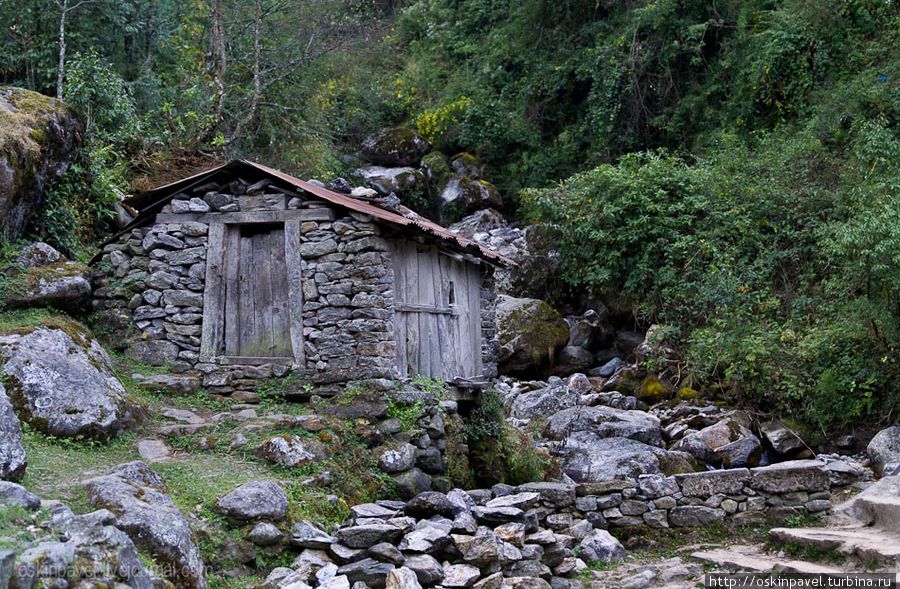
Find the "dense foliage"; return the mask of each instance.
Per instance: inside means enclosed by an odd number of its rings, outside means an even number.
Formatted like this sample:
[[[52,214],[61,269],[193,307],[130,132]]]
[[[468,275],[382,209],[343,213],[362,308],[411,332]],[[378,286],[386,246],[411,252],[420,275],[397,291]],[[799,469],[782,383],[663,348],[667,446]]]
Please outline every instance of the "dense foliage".
[[[512,198],[509,213],[564,226],[563,259],[570,285],[631,304],[641,323],[663,322],[682,355],[682,376],[697,386],[825,426],[894,417],[900,386],[900,5],[889,0],[635,0],[630,2],[563,0],[375,0],[286,2],[282,0],[92,0],[67,14],[64,96],[89,118],[88,148],[68,178],[53,190],[38,234],[72,252],[114,214],[115,192],[179,174],[181,163],[245,155],[297,173],[325,178],[354,169],[352,154],[363,135],[380,126],[406,123],[448,154],[463,150],[479,155],[489,176],[510,197],[524,190],[522,204]],[[53,94],[57,78],[60,5],[47,0],[0,0],[0,80]]]

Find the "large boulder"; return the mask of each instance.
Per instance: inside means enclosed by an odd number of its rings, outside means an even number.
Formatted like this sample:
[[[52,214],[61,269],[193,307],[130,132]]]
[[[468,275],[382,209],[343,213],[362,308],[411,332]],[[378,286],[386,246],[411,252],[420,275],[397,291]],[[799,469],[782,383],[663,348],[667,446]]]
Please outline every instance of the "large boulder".
[[[416,168],[409,167],[389,168],[381,166],[367,166],[357,170],[369,186],[382,195],[388,195],[393,192],[402,195],[424,191],[426,178],[424,173]]]
[[[900,467],[900,425],[894,425],[881,431],[873,437],[867,447],[867,453],[870,459],[873,469],[879,476],[884,475],[896,474],[894,471]]]
[[[59,252],[45,243],[35,243],[25,247],[19,254],[16,264],[4,270],[6,284],[4,290],[6,304],[14,308],[51,306],[67,310],[77,310],[86,308],[91,294],[90,269],[83,265],[69,260]]]
[[[20,423],[6,394],[4,386],[0,382],[0,479],[7,480],[19,480],[24,473],[27,464],[25,452],[22,441],[22,432]]]
[[[617,562],[623,560],[627,554],[625,549],[619,541],[605,530],[598,529],[592,531],[581,541],[580,545],[581,549],[579,555],[585,562],[590,563],[598,562],[603,563]]]
[[[510,410],[511,417],[518,419],[544,418],[567,408],[574,407],[578,402],[580,396],[578,392],[570,388],[561,379],[556,379],[545,387],[518,394],[513,401]]]
[[[499,368],[502,374],[527,374],[537,372],[553,363],[557,352],[565,345],[568,339],[568,327],[564,319],[547,303],[538,299],[518,298],[502,295],[498,297],[497,312],[497,321],[501,348]]]
[[[479,241],[489,237],[489,232],[507,227],[508,225],[504,217],[497,210],[488,208],[477,211],[463,218],[449,227],[450,230],[463,236],[472,239],[478,236]]]
[[[115,526],[125,532],[138,547],[151,553],[177,586],[187,589],[205,589],[207,585],[204,565],[189,524],[167,493],[165,482],[144,463],[134,462],[115,466],[107,475],[84,481],[91,506],[110,510],[115,516]]]
[[[759,464],[762,452],[762,446],[759,440],[740,420],[733,417],[728,417],[695,433],[688,434],[671,447],[674,450],[687,452],[700,461],[715,466],[723,466],[727,468],[752,467]]]
[[[431,144],[411,130],[397,127],[399,128],[386,128],[378,130],[365,139],[361,146],[361,155],[367,161],[377,165],[394,167],[401,166],[418,166],[424,155],[430,151]]]
[[[152,577],[145,568],[135,545],[128,535],[114,526],[115,516],[108,511],[103,509],[83,515],[76,515],[65,506],[58,505],[53,508],[49,521],[40,528],[41,535],[27,543],[15,558],[10,587],[128,587],[134,589],[152,589],[154,585]],[[5,587],[10,578],[4,579],[3,552],[0,550],[0,586]]]
[[[615,437],[604,438],[587,431],[571,433],[560,441],[553,451],[561,460],[563,472],[577,482],[594,482],[625,478],[634,479],[643,474],[664,474],[668,475],[696,470],[697,464],[691,456],[681,452],[673,452],[629,438]]]
[[[12,87],[0,87],[0,233],[13,242],[21,235],[31,215],[40,209],[44,198],[44,189],[47,183],[62,176],[76,155],[83,135],[83,125],[73,111],[60,101],[31,91]]]
[[[625,410],[604,406],[578,406],[562,410],[550,417],[547,421],[544,433],[548,439],[559,441],[574,433],[584,432],[600,438],[618,437],[631,439],[658,447],[662,446],[662,432],[659,419],[648,413],[636,410]]]
[[[217,501],[217,507],[220,512],[227,517],[238,522],[263,521],[281,521],[287,516],[288,508],[288,499],[284,491],[278,484],[268,481],[252,481],[239,486]]]
[[[136,421],[143,411],[131,402],[122,383],[116,378],[109,356],[88,331],[75,322],[59,320],[56,327],[43,327],[0,335],[0,358],[4,359],[2,368],[8,395],[21,419],[42,432],[59,437],[85,437],[108,440]]]
[[[289,468],[299,467],[318,462],[324,459],[328,455],[325,446],[315,438],[305,438],[290,434],[286,434],[272,437],[261,444],[256,450],[256,454],[267,463]]]
[[[498,208],[502,206],[503,200],[499,190],[491,183],[486,180],[468,177],[452,176],[440,195],[440,202],[442,219],[458,219],[471,212],[487,208]]]

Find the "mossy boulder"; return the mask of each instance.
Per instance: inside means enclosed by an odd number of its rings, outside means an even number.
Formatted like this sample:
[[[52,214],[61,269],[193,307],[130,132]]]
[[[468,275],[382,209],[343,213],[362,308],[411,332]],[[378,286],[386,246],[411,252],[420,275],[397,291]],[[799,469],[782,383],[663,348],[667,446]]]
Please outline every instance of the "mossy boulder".
[[[654,376],[647,375],[635,389],[635,395],[639,400],[651,405],[659,402],[669,397],[672,392],[672,387]]]
[[[0,233],[12,241],[19,237],[25,228],[31,215],[40,209],[46,184],[64,174],[75,157],[82,141],[84,128],[78,116],[62,102],[35,92],[13,87],[0,87]]]
[[[24,474],[27,465],[26,456],[22,440],[22,431],[19,421],[7,396],[4,386],[0,382],[0,480],[19,480]]]
[[[483,166],[476,156],[467,152],[461,152],[452,157],[450,163],[450,168],[458,175],[463,176],[479,178],[484,176],[485,171]]]
[[[491,183],[486,180],[463,176],[454,175],[447,183],[440,195],[441,215],[442,220],[446,222],[459,220],[468,213],[487,208],[502,208],[503,200],[498,189]]]
[[[5,269],[0,277],[0,291],[6,305],[13,308],[38,307],[54,307],[64,310],[78,311],[87,307],[92,290],[90,280],[90,269],[83,265],[69,260],[55,249],[45,243],[35,243],[25,247],[19,254],[14,265]]]
[[[74,322],[59,321],[55,327],[43,326],[14,329],[0,335],[0,362],[6,392],[20,419],[38,430],[50,435],[67,438],[91,438],[105,440],[114,436],[140,419],[143,414],[141,407],[130,400],[123,385],[115,375],[110,358],[102,347],[85,328]]]
[[[400,127],[380,129],[365,139],[361,146],[361,154],[364,160],[373,164],[384,166],[418,166],[424,155],[430,151],[432,146],[428,141],[409,129]]]
[[[367,185],[382,195],[394,193],[401,197],[415,193],[419,194],[425,191],[426,177],[421,170],[411,167],[400,167],[366,166],[357,170],[358,174],[364,179]]]
[[[502,374],[533,374],[538,373],[552,365],[558,352],[567,344],[569,332],[567,324],[561,315],[546,302],[536,299],[518,298],[502,295],[498,298],[497,313],[499,336],[501,348],[499,368]]]

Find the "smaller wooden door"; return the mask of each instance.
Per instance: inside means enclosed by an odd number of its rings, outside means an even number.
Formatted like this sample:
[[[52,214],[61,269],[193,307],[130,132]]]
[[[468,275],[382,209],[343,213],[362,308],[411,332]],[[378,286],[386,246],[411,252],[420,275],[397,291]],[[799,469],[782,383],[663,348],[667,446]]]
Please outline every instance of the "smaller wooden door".
[[[285,233],[283,225],[250,224],[230,226],[226,238],[229,242],[226,253],[225,310],[225,354],[230,357],[270,359],[289,358],[293,357],[290,326],[288,275],[285,257]]]
[[[398,240],[393,249],[395,300],[394,328],[395,332],[397,369],[402,377],[420,375],[447,380],[479,378],[484,374],[481,350],[481,312],[480,297],[481,269],[474,264],[454,258],[439,251],[434,247]]]

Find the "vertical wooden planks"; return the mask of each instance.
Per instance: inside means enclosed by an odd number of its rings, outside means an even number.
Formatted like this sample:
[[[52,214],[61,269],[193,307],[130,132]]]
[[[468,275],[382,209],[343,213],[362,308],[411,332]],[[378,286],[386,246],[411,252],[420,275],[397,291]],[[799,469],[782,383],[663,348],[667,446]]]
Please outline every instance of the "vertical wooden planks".
[[[481,267],[470,263],[467,265],[468,283],[468,309],[471,334],[470,344],[468,350],[470,357],[468,372],[470,377],[479,377],[483,375],[483,358],[481,352]]]
[[[206,270],[206,280],[204,292],[204,304],[201,335],[201,344],[200,357],[202,361],[207,362],[212,360],[220,353],[223,339],[224,309],[224,297],[222,275],[225,258],[224,240],[225,232],[225,226],[221,223],[211,223],[209,228]]]
[[[418,370],[420,359],[420,313],[407,313],[407,330],[408,372],[410,376],[415,376]],[[404,286],[405,299],[407,303],[413,304],[418,301],[418,291],[416,287],[416,278],[418,271],[417,253],[415,244],[407,243],[404,259],[406,282]]]
[[[230,225],[225,227],[225,236],[224,259],[226,265],[224,269],[224,297],[225,301],[224,334],[224,348],[226,356],[234,356],[238,355],[240,317],[239,312],[239,278],[238,271],[240,251],[240,231],[238,226]]]
[[[239,271],[238,284],[239,300],[238,317],[240,317],[238,340],[238,356],[252,356],[251,347],[255,337],[255,314],[253,292],[253,271],[251,266],[252,256],[252,238],[243,236],[240,238],[239,255]]]
[[[305,353],[303,343],[303,326],[302,271],[302,258],[300,252],[300,220],[289,220],[285,222],[284,246],[288,294],[288,303],[287,301],[289,329],[292,350],[295,360],[302,368],[305,360]]]
[[[270,267],[270,278],[273,300],[271,311],[273,342],[273,356],[278,357],[293,357],[287,307],[289,296],[288,281],[286,265],[285,234],[282,228],[272,230],[270,237],[271,242],[269,251]]]
[[[271,312],[273,304],[270,258],[270,232],[266,231],[255,234],[251,239],[252,249],[252,274],[254,305],[254,339],[252,346],[255,351],[252,355],[259,357],[274,357],[274,344],[272,318]]]

